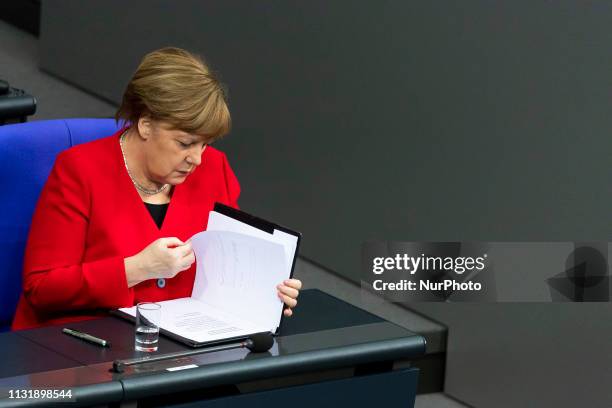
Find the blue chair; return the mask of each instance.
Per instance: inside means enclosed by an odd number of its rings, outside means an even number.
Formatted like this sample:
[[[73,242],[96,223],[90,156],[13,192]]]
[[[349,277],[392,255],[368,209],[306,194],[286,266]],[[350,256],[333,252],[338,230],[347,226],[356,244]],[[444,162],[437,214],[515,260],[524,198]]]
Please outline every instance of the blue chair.
[[[0,332],[9,330],[22,287],[22,271],[25,246],[33,212],[41,190],[49,174],[58,153],[72,146],[110,135],[119,129],[114,119],[67,119],[61,120],[37,121],[19,124],[0,126],[0,185],[4,190],[4,195],[0,202],[0,269]]]

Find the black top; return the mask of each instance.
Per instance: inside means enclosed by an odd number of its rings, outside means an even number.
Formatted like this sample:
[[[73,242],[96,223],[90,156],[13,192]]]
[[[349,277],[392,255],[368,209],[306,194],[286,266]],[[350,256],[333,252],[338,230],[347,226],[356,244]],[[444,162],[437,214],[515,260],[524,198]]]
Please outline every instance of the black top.
[[[148,210],[156,224],[160,230],[169,205],[169,203],[163,204],[151,204],[144,202]]]

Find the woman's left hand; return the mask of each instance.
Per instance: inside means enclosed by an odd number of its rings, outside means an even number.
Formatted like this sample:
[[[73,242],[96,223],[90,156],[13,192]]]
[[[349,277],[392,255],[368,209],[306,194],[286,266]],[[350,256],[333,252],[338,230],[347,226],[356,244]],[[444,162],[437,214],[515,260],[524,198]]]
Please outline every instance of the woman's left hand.
[[[288,317],[292,315],[293,313],[292,309],[297,305],[297,298],[299,295],[299,291],[302,286],[302,282],[297,279],[288,279],[277,285],[277,294],[282,301],[289,307],[284,310],[284,315]]]

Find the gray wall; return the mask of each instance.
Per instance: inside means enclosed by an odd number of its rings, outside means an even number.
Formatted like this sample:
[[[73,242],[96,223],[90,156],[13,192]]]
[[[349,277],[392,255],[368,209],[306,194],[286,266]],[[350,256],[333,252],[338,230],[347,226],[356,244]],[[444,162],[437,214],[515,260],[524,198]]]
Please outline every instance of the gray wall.
[[[610,241],[609,207],[612,200],[609,165],[612,152],[610,86],[612,82],[612,4],[606,2],[530,1],[266,1],[148,1],[90,0],[86,9],[79,0],[44,1],[41,34],[41,67],[111,101],[117,101],[133,69],[144,52],[166,45],[178,45],[203,53],[229,86],[235,129],[222,144],[243,186],[242,208],[299,229],[304,233],[302,254],[354,280],[358,279],[360,244],[367,239],[525,241]],[[576,406],[582,393],[589,392],[590,401],[612,406],[612,397],[605,387],[592,384],[610,376],[611,356],[600,348],[612,335],[609,304],[588,306],[576,305],[514,305],[424,305],[414,307],[450,325],[447,392],[479,406],[514,406],[521,397],[540,406]],[[471,325],[490,328],[482,342]],[[528,383],[537,372],[542,388]],[[512,375],[513,382],[494,382]],[[549,393],[558,388],[561,397]]]
[[[514,408],[518,407],[575,408],[579,407],[600,408],[612,407],[612,354],[610,350],[612,335],[612,307],[610,303],[546,303],[458,304],[431,303],[418,305],[417,309],[426,315],[444,323],[448,326],[446,376],[444,389],[446,393],[477,408]]]
[[[90,1],[86,11],[79,1],[44,2],[41,44],[41,66],[115,102],[143,52],[171,43],[204,53],[228,84],[236,128],[223,144],[243,186],[242,207],[300,229],[305,235],[303,254],[343,274],[356,279],[361,241],[378,238],[413,240],[609,240],[610,230],[606,223],[611,195],[608,164],[612,150],[610,102],[612,27],[612,4],[601,3],[530,1],[495,2],[417,1],[250,2],[226,1],[141,2]]]

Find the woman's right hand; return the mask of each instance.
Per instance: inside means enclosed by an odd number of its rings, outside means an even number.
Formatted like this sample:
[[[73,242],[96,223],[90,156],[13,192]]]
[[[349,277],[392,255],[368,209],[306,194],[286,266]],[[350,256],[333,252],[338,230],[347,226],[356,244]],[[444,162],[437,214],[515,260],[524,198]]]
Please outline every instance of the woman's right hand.
[[[137,254],[124,260],[128,285],[129,288],[145,280],[161,278],[172,278],[182,271],[189,269],[195,261],[195,256],[190,242],[184,242],[174,237],[158,239],[149,245]]]

